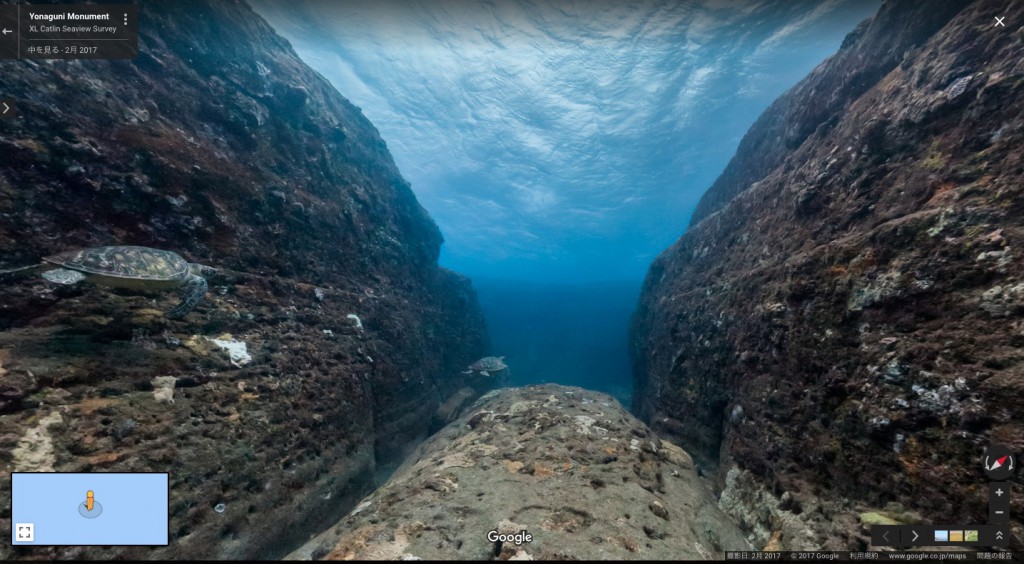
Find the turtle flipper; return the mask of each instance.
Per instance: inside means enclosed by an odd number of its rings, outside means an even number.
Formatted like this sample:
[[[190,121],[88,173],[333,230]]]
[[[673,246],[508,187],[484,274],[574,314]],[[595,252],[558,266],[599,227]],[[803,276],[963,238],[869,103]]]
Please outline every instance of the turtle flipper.
[[[480,371],[480,373],[482,376],[489,377],[490,375],[488,371],[484,370]]]
[[[35,265],[16,268],[12,269],[0,270],[0,279],[10,277],[28,276],[40,273],[42,271],[53,268],[53,265],[43,262]]]
[[[42,273],[41,276],[48,281],[54,283],[66,285],[72,285],[85,279],[85,275],[82,273],[74,270],[57,268]]]
[[[203,298],[208,289],[208,284],[205,278],[193,274],[188,280],[185,286],[185,292],[182,301],[175,307],[171,310],[167,312],[166,316],[170,318],[178,318],[182,317],[192,310],[197,303]]]

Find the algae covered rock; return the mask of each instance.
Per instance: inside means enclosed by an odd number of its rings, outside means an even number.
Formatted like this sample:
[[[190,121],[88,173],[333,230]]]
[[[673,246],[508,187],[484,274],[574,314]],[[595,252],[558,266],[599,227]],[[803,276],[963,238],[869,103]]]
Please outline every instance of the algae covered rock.
[[[469,280],[436,265],[442,236],[402,177],[375,127],[241,0],[139,3],[139,54],[134,60],[0,61],[5,97],[18,99],[18,117],[0,122],[0,270],[15,269],[68,250],[127,245],[173,250],[180,259],[218,266],[203,300],[181,320],[164,315],[178,298],[148,282],[135,289],[56,284],[34,277],[0,283],[0,476],[16,470],[170,472],[169,546],[0,547],[0,559],[237,559],[278,557],[346,514],[374,483],[374,475],[426,434],[440,403],[471,382],[459,372],[489,351],[482,316]],[[157,264],[134,248],[108,265],[128,268],[117,279],[150,271]],[[11,488],[0,488],[0,507],[11,507]],[[0,513],[0,530],[11,528],[11,511]]]
[[[987,522],[989,507],[979,463],[988,444],[1003,443],[1016,452],[1024,451],[1024,420],[1019,416],[1024,389],[1024,263],[1015,255],[1024,240],[1024,122],[1019,111],[1024,101],[1018,39],[1011,33],[978,33],[978,22],[991,18],[992,3],[891,1],[849,35],[841,49],[770,106],[746,134],[730,164],[702,198],[687,232],[652,262],[633,321],[634,413],[716,470],[715,481],[727,510],[754,531],[757,542],[794,550],[845,550],[868,543],[860,525],[875,509],[897,501],[929,523]],[[1014,531],[1024,526],[1018,513],[1010,516]]]
[[[700,559],[721,557],[725,549],[748,550],[750,546],[737,526],[719,510],[706,482],[698,477],[687,453],[661,439],[606,394],[556,384],[496,390],[483,396],[458,418],[422,444],[389,481],[365,499],[352,513],[291,554],[290,558],[361,559],[410,558],[434,559]]]

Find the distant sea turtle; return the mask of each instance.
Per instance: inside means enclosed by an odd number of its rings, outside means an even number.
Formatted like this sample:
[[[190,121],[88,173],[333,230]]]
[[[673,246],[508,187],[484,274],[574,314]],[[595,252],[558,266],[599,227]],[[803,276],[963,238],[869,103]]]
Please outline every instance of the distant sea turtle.
[[[469,366],[467,371],[462,374],[470,374],[474,372],[478,372],[483,376],[489,376],[494,373],[508,370],[508,366],[503,363],[504,356],[499,357],[487,356],[475,362]]]
[[[210,275],[217,270],[200,264],[190,263],[174,252],[138,246],[106,246],[67,252],[45,257],[41,264],[9,270],[0,270],[0,276],[11,274],[31,274],[40,273],[43,278],[54,283],[70,285],[85,280],[99,285],[140,290],[164,290],[185,287],[182,302],[165,314],[171,318],[183,317],[200,301],[207,291],[208,285],[203,275]]]

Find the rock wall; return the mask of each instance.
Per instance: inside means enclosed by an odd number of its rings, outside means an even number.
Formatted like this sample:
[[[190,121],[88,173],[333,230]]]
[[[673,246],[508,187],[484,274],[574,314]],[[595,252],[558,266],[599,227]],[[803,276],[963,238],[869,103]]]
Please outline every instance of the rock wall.
[[[461,412],[461,416],[420,446],[386,484],[359,503],[349,515],[293,553],[288,559],[363,560],[396,559],[454,560],[531,559],[555,560],[720,559],[724,550],[751,550],[739,529],[716,505],[707,480],[700,477],[688,453],[661,439],[608,395],[573,387],[544,385],[494,390]],[[489,531],[504,535],[529,534],[532,538],[507,541],[487,537]]]
[[[346,513],[372,487],[375,468],[392,462],[424,434],[438,406],[459,389],[489,386],[459,371],[487,351],[486,331],[473,291],[467,279],[436,266],[441,235],[399,174],[379,134],[360,111],[299,60],[286,41],[240,1],[142,3],[139,57],[133,61],[11,61],[0,63],[3,95],[17,98],[20,116],[0,123],[0,269],[35,263],[41,256],[94,245],[133,244],[175,250],[190,260],[218,267],[205,300],[183,320],[169,320],[161,314],[178,300],[174,293],[139,293],[84,285],[59,287],[35,278],[2,280],[0,291],[0,484],[14,471],[170,471],[170,547],[0,549],[0,558],[277,558]],[[10,526],[10,490],[0,490],[0,530]]]
[[[678,441],[699,460],[716,465],[723,505],[758,532],[759,542],[788,547],[855,547],[867,544],[865,525],[878,519],[945,523],[988,522],[988,493],[980,459],[987,444],[998,441],[1024,453],[1024,355],[1024,270],[1018,254],[1024,241],[1024,139],[1022,39],[1018,29],[993,27],[993,18],[1004,6],[995,2],[933,2],[891,1],[847,38],[841,50],[770,107],[749,132],[725,172],[704,197],[689,231],[652,264],[633,323],[634,410],[658,432]],[[1020,539],[1021,521],[1012,523]]]
[[[691,225],[695,225],[724,206],[752,183],[764,177],[821,127],[827,129],[833,127],[838,116],[902,62],[908,52],[921,46],[962,8],[962,2],[942,1],[926,5],[898,1],[884,3],[877,17],[864,22],[848,35],[837,53],[815,69],[808,76],[775,102],[762,114],[742,140],[736,154],[720,176],[702,197],[691,219]]]

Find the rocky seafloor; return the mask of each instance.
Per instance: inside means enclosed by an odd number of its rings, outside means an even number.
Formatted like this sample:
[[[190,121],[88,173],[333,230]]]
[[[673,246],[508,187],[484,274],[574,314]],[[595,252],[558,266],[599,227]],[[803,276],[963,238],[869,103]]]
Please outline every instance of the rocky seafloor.
[[[773,104],[749,131],[724,173],[701,201],[688,232],[652,263],[633,324],[634,408],[644,421],[715,469],[722,506],[756,534],[758,545],[777,537],[780,547],[798,549],[846,549],[866,546],[865,527],[873,523],[988,523],[988,487],[981,461],[987,445],[998,442],[1024,453],[1024,263],[1019,259],[1024,234],[1024,44],[1019,30],[993,31],[992,16],[1005,6],[998,2],[890,2],[847,37],[839,51]],[[1024,533],[1024,497],[1015,496],[1011,511],[1016,550]],[[1011,478],[1018,491],[1024,488],[1019,472]]]
[[[359,560],[372,559],[481,560],[566,559],[720,559],[724,550],[750,550],[744,534],[718,506],[706,479],[700,478],[689,454],[663,440],[606,394],[577,388],[550,384],[495,390],[462,409],[460,416],[421,445],[382,487],[360,502],[350,514],[288,556],[292,559]],[[525,534],[532,536],[529,542],[495,539],[495,535]]]

